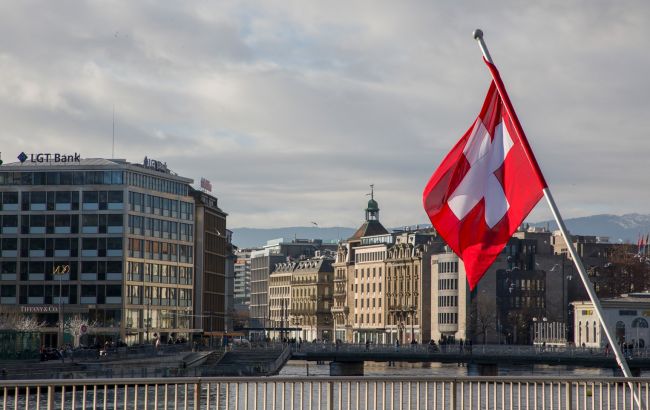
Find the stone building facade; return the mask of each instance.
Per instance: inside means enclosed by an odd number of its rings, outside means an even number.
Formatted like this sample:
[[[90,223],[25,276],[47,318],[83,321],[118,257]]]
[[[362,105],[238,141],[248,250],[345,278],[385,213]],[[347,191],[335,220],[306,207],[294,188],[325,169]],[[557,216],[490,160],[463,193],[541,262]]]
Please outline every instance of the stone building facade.
[[[294,328],[300,328],[298,337],[305,341],[319,340],[333,342],[333,321],[331,311],[333,303],[333,281],[334,273],[332,265],[334,259],[328,256],[319,256],[312,258],[298,261],[294,268],[291,278],[291,309],[290,322]]]

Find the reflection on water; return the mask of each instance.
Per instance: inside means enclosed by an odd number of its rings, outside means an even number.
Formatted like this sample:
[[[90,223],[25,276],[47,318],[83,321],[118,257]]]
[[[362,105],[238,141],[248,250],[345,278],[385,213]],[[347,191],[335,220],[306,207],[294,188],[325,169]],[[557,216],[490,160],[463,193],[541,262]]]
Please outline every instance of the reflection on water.
[[[390,366],[385,362],[365,362],[364,369],[364,376],[383,376],[387,375],[400,376],[436,376],[447,377],[480,376],[477,366],[471,364],[462,366],[446,363],[418,363],[396,362],[394,366]],[[619,370],[609,369],[577,367],[561,365],[556,366],[548,365],[499,365],[498,376],[555,376],[571,378],[572,376],[584,378],[595,377],[605,377],[622,376]],[[316,362],[298,361],[292,360],[287,363],[280,372],[278,377],[295,376],[329,376],[329,363],[317,365]],[[650,370],[641,372],[641,377],[650,377]]]

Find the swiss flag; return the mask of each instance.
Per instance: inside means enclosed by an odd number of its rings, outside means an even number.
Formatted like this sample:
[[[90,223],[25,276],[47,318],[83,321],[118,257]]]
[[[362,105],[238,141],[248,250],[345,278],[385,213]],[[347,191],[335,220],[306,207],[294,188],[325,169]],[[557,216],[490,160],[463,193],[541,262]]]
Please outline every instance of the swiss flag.
[[[477,283],[505,246],[510,238],[542,196],[546,184],[510,102],[496,67],[486,61],[494,79],[490,86],[480,114],[469,129],[447,155],[430,179],[423,192],[423,203],[428,216],[439,234],[459,257],[463,260],[470,288],[474,289]]]

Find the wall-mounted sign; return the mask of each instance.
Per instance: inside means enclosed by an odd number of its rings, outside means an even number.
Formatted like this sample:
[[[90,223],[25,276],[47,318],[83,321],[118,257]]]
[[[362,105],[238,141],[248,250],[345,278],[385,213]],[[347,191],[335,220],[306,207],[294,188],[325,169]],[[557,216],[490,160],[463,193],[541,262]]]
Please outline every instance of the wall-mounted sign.
[[[212,192],[212,186],[210,181],[204,178],[201,178],[200,182],[200,186],[203,190],[204,189],[209,192]]]
[[[157,171],[164,172],[169,172],[166,162],[159,161],[157,160],[151,159],[145,156],[143,163],[143,166]]]
[[[36,306],[21,306],[21,312],[26,313],[56,313],[58,312],[58,308],[54,306],[42,305],[38,305]]]
[[[50,153],[32,153],[28,155],[24,152],[21,152],[17,158],[22,164],[28,160],[34,163],[39,163],[48,162],[61,163],[80,162],[80,154],[76,153],[72,154]]]

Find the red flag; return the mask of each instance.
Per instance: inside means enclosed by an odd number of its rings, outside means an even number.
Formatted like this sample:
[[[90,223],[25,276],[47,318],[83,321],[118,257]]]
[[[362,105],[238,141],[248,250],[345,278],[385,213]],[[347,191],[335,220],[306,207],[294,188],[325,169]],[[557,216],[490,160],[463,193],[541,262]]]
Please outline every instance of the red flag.
[[[504,248],[510,238],[542,196],[546,183],[529,146],[495,66],[486,61],[494,79],[490,86],[480,114],[469,129],[447,155],[430,179],[423,192],[424,207],[434,227],[456,254],[463,260],[469,285],[472,290],[485,272]]]

